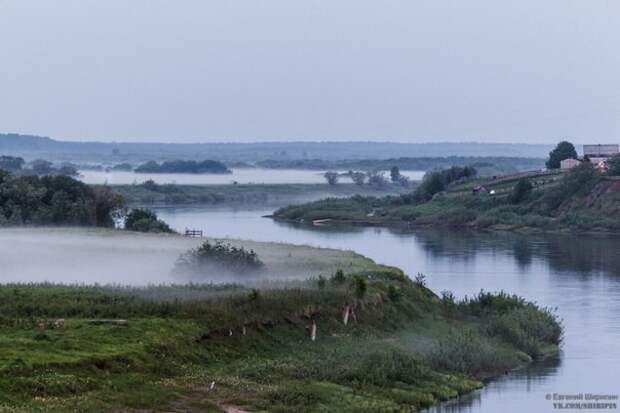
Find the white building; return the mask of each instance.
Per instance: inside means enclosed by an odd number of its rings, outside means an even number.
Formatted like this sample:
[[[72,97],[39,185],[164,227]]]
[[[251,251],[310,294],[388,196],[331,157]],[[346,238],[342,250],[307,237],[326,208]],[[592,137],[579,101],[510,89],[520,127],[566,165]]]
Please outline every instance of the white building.
[[[584,154],[584,158],[588,158],[591,162],[595,164],[619,154],[620,153],[620,149],[618,144],[597,144],[593,145],[584,145],[583,148]]]
[[[560,169],[563,170],[567,170],[577,166],[582,162],[576,159],[570,158],[569,159],[565,159],[560,162]]]

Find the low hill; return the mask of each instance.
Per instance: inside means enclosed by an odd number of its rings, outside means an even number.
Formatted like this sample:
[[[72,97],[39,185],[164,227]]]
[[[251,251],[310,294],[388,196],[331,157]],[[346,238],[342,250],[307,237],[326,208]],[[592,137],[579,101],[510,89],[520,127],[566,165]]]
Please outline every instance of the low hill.
[[[82,161],[113,162],[179,159],[192,160],[211,159],[228,162],[254,162],[266,160],[283,161],[305,159],[318,159],[334,161],[344,159],[385,159],[403,157],[445,157],[450,156],[477,157],[481,156],[500,157],[545,158],[552,148],[552,145],[483,143],[468,142],[458,143],[411,143],[369,142],[354,141],[346,142],[268,142],[246,143],[145,143],[117,142],[78,142],[57,140],[45,137],[13,134],[0,134],[0,154],[19,156],[29,159],[40,158],[58,161]]]
[[[346,199],[330,199],[278,209],[274,214],[274,218],[308,223],[317,222],[324,224],[332,222],[379,225],[462,227],[486,229],[552,231],[567,230],[616,232],[620,230],[620,177],[598,173],[592,165],[586,163],[568,172],[557,171],[525,173],[497,178],[464,178],[443,187],[440,179],[434,180],[435,175],[430,174],[413,194],[380,198],[366,197],[354,197]],[[427,195],[420,193],[435,183],[441,186]]]

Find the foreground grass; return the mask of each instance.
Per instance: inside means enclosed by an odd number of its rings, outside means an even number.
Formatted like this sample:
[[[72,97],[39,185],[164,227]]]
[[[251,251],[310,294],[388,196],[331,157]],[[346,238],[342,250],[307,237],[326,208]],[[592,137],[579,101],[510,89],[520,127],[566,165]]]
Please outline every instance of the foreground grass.
[[[374,412],[418,409],[482,386],[480,380],[540,357],[557,348],[561,338],[561,328],[552,313],[515,297],[481,293],[476,299],[457,302],[448,294],[440,298],[424,287],[422,280],[413,282],[397,269],[373,265],[364,270],[293,283],[284,288],[255,290],[239,285],[198,285],[134,288],[12,284],[0,286],[0,411],[225,411],[232,406],[248,411],[290,412],[311,411]],[[316,340],[311,340],[312,325],[316,325]],[[344,311],[349,312],[348,324],[344,324]]]

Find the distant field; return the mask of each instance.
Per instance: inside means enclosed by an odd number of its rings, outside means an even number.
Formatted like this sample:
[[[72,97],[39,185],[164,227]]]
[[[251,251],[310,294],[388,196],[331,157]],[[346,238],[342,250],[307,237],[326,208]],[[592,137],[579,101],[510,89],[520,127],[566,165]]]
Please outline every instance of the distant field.
[[[224,278],[216,274],[207,279],[193,279],[181,278],[171,274],[175,261],[181,253],[197,246],[207,238],[188,238],[177,235],[153,235],[114,230],[71,228],[6,228],[0,230],[0,261],[2,265],[2,282],[52,282],[100,284],[145,285],[150,284],[225,281],[237,281],[228,276]],[[333,272],[339,267],[350,271],[358,271],[374,267],[374,263],[370,260],[352,252],[285,244],[230,240],[233,245],[255,250],[266,265],[269,280],[302,279]],[[241,277],[239,281],[247,281],[248,277]]]
[[[406,188],[399,185],[389,184],[382,188],[365,185],[359,185],[340,183],[335,185],[319,184],[267,184],[235,185],[160,185],[153,187],[142,185],[114,185],[113,190],[123,196],[129,205],[186,205],[190,204],[211,205],[235,204],[242,205],[281,205],[299,202],[305,202],[327,197],[346,197],[354,195],[377,196],[406,193],[412,191],[415,187],[415,182]]]

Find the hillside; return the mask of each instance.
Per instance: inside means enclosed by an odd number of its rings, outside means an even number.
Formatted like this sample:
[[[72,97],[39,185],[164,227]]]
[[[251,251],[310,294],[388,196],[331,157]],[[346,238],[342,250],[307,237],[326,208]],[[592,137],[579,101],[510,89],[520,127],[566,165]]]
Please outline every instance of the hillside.
[[[308,223],[348,223],[374,225],[461,227],[484,229],[547,231],[573,230],[596,232],[620,232],[620,177],[599,174],[589,163],[568,172],[554,172],[526,173],[497,178],[465,178],[449,184],[425,198],[420,192],[436,183],[431,173],[415,192],[409,195],[378,198],[368,197],[354,197],[346,199],[328,199],[311,203],[282,208],[273,213],[276,219],[289,220]]]
[[[0,287],[0,350],[0,405],[5,412],[45,411],[50,412],[83,411],[95,412],[186,411],[225,412],[263,411],[276,412],[340,412],[413,411],[482,386],[481,380],[557,351],[563,330],[552,313],[513,296],[483,293],[472,299],[458,302],[450,295],[438,297],[425,287],[423,276],[411,281],[398,269],[381,266],[353,253],[278,244],[249,243],[261,255],[271,250],[266,268],[300,260],[298,252],[312,256],[317,263],[330,262],[322,267],[323,277],[284,282],[266,277],[260,290],[255,284],[201,284],[134,287],[39,284],[6,284]],[[101,250],[127,239],[147,237],[158,244],[157,251],[166,251],[165,244],[197,242],[176,236],[147,236],[116,231],[100,231],[96,242]],[[70,230],[70,237],[80,236],[80,230]],[[66,230],[53,230],[57,239]]]
[[[21,156],[27,159],[42,158],[55,161],[79,161],[114,162],[183,159],[188,160],[211,159],[228,162],[253,162],[266,160],[283,161],[306,159],[317,159],[335,161],[343,159],[384,159],[404,157],[442,157],[451,156],[478,157],[482,156],[497,157],[544,158],[551,149],[552,145],[481,143],[466,142],[460,143],[416,143],[362,142],[358,141],[342,142],[268,142],[246,143],[154,143],[104,142],[80,142],[64,141],[38,136],[11,134],[0,134],[0,154]]]

